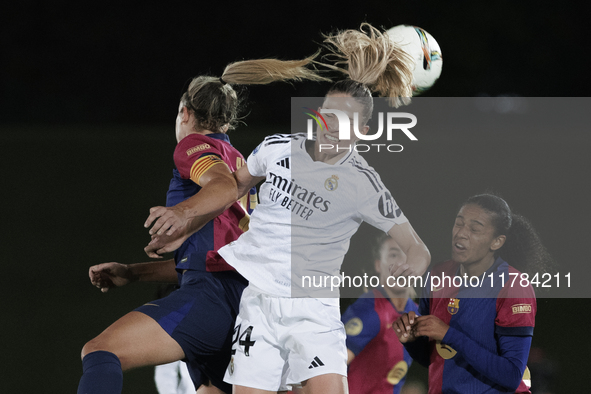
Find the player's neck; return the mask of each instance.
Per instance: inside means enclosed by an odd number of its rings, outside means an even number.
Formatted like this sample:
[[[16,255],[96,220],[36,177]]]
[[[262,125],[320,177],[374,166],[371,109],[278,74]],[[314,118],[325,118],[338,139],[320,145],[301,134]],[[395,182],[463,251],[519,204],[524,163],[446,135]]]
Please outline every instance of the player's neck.
[[[327,164],[334,164],[338,162],[348,151],[344,151],[336,155],[332,155],[324,152],[321,152],[315,143],[306,143],[306,150],[311,157],[315,161],[319,161],[323,162]]]
[[[479,261],[468,264],[460,264],[460,276],[465,274],[469,277],[476,276],[480,276],[490,268],[494,263],[496,259],[492,254],[486,257]]]
[[[209,130],[203,129],[198,129],[200,130],[195,130],[190,134],[199,134],[203,135],[214,134],[215,132]]]
[[[408,298],[408,292],[406,288],[402,292],[400,288],[394,289],[384,285],[384,289],[390,300],[394,306],[398,311],[403,311],[406,305]]]
[[[408,300],[408,297],[404,298],[390,298],[390,300],[394,306],[397,311],[404,311]]]

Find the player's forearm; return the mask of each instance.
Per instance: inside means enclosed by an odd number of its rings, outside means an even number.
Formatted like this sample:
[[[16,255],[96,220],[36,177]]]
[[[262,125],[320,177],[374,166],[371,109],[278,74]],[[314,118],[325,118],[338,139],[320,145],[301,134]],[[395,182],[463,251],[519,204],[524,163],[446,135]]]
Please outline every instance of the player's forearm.
[[[394,225],[388,232],[389,236],[393,238],[400,246],[407,257],[406,262],[397,267],[391,267],[391,274],[396,275],[422,275],[429,266],[431,258],[429,250],[412,227],[408,221],[403,223]]]
[[[178,283],[178,277],[175,268],[176,267],[174,259],[163,261],[156,261],[132,264],[127,265],[130,275],[130,279],[133,281],[163,283]]]
[[[251,176],[247,169],[241,169],[241,170],[234,172],[233,175],[236,181],[237,187],[237,193],[239,199],[246,194],[255,186],[261,181],[265,179],[264,177],[255,177]]]
[[[406,263],[415,270],[415,275],[423,275],[427,269],[429,265],[431,260],[431,256],[429,250],[423,242],[411,245],[407,253],[407,259]]]
[[[477,371],[492,381],[510,390],[516,390],[520,383],[525,369],[531,343],[531,337],[506,337],[500,347],[500,355],[495,354],[482,346],[464,333],[450,326],[442,342],[450,346],[460,354]],[[512,347],[509,349],[502,349],[509,346]]]
[[[187,227],[184,231],[188,234],[192,234],[198,231],[206,224],[222,213],[239,199],[236,182],[233,178],[229,177],[228,178],[216,179],[209,182],[197,194],[176,205],[183,210],[184,214],[188,221]]]

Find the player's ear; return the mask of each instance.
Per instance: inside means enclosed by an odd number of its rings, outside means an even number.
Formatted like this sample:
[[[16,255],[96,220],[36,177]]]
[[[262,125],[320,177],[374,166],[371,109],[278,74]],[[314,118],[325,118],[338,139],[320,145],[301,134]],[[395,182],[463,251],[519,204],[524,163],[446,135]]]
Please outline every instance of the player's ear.
[[[361,131],[360,129],[360,133],[364,135],[368,135],[367,134],[369,131],[370,127],[367,125],[365,125],[362,129]]]
[[[379,274],[381,274],[381,261],[376,259],[374,262],[374,267],[375,271]]]
[[[183,123],[187,123],[189,121],[190,115],[189,109],[185,106],[184,105],[181,109],[181,113],[180,114],[181,120]]]
[[[501,248],[504,244],[506,240],[506,236],[504,235],[500,235],[493,239],[490,248],[493,251],[495,251]]]

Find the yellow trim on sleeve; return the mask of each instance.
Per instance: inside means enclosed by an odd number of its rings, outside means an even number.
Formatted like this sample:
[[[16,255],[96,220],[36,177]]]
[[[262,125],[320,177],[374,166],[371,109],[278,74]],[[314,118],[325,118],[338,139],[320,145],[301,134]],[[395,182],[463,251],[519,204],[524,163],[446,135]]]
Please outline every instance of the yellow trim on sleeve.
[[[208,155],[200,158],[194,162],[191,168],[190,173],[190,179],[199,185],[201,184],[199,182],[202,175],[208,170],[215,165],[220,164],[225,164],[225,162],[216,156]]]

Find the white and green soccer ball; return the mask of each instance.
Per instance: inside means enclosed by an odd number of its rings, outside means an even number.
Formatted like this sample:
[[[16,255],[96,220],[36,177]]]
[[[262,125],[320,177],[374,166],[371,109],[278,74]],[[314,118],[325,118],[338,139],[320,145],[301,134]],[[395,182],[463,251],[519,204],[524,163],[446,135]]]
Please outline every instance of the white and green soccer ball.
[[[387,30],[386,32],[392,40],[396,43],[413,58],[415,65],[413,73],[413,95],[417,95],[431,88],[437,80],[441,74],[442,68],[442,53],[439,45],[433,36],[420,27],[405,25],[398,25]]]

